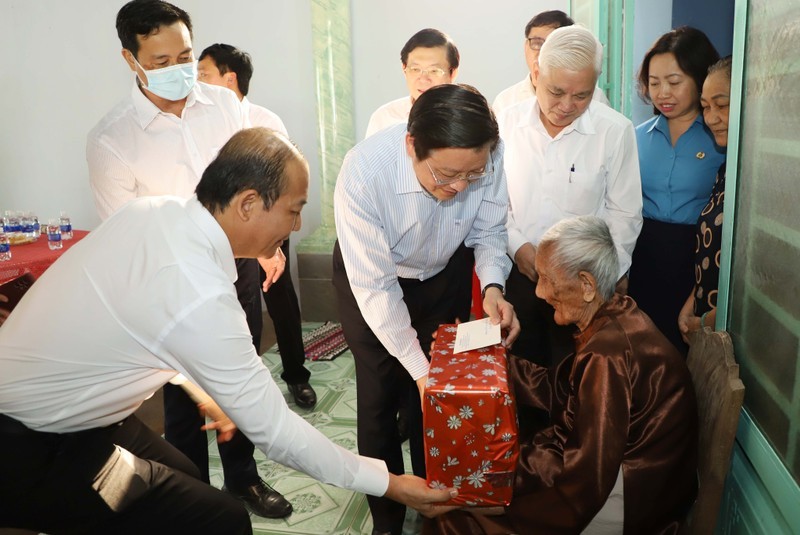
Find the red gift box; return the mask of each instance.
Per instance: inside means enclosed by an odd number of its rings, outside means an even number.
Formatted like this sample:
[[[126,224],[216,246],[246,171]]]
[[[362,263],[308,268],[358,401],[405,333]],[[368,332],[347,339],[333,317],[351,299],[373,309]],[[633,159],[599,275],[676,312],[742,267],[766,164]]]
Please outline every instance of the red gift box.
[[[431,354],[430,370],[426,387],[423,415],[426,467],[429,486],[436,488],[457,487],[460,495],[446,503],[452,505],[485,506],[508,505],[511,501],[515,469],[519,453],[517,416],[514,400],[508,380],[506,350],[499,345],[453,354],[457,326],[447,324],[438,328]]]

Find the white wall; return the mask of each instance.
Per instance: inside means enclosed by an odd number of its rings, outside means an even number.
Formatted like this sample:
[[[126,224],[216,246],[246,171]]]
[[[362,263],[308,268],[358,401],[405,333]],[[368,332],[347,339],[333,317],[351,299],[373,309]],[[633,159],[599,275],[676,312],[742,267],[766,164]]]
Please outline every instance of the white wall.
[[[672,0],[636,0],[635,5],[633,42],[633,72],[634,78],[631,82],[634,86],[631,111],[631,120],[635,126],[653,117],[652,106],[644,103],[636,92],[636,79],[643,57],[659,37],[672,29]]]
[[[490,102],[503,89],[522,79],[527,72],[523,51],[524,27],[535,14],[545,10],[558,9],[569,13],[569,0],[498,0],[491,2],[484,0],[406,0],[402,3],[370,0],[351,0],[352,12],[353,56],[356,132],[356,139],[362,139],[371,113],[382,104],[408,94],[400,60],[400,51],[408,39],[419,30],[430,27],[438,29],[450,35],[458,47],[461,57],[461,65],[457,81],[473,85],[485,95]]]
[[[117,11],[125,2],[121,0],[3,0],[0,9],[0,50],[4,51],[0,76],[0,118],[0,209],[32,210],[45,219],[65,209],[72,215],[75,228],[92,229],[99,223],[90,193],[85,156],[85,136],[95,123],[131,89],[132,75],[120,55],[120,46],[114,25]],[[358,140],[363,136],[370,113],[381,104],[406,93],[398,53],[407,39],[422,27],[436,27],[452,35],[463,57],[459,80],[474,85],[491,100],[502,89],[521,79],[526,73],[522,48],[524,26],[535,13],[547,9],[568,10],[568,0],[500,0],[490,4],[482,0],[408,0],[402,4],[370,0],[352,0],[354,75]],[[175,0],[193,19],[195,53],[215,42],[227,42],[250,52],[256,65],[250,96],[252,101],[270,108],[282,117],[290,134],[310,162],[312,177],[303,228],[292,241],[293,245],[319,225],[319,205],[317,137],[311,30],[310,0]]]
[[[2,0],[0,23],[0,49],[5,50],[0,71],[0,118],[0,209],[33,210],[44,218],[68,209],[77,228],[92,229],[99,223],[89,188],[85,152],[86,133],[117,102],[129,93],[133,76],[121,57],[114,17],[125,1],[87,0],[63,2],[55,0]],[[231,43],[251,53],[256,67],[249,98],[281,115],[290,134],[309,160],[313,177],[318,171],[316,118],[311,47],[310,2],[287,0],[227,0],[223,2],[180,0],[176,3],[193,17],[195,55],[214,42]],[[293,243],[319,225],[319,185],[312,179],[309,208],[304,214],[304,228]]]

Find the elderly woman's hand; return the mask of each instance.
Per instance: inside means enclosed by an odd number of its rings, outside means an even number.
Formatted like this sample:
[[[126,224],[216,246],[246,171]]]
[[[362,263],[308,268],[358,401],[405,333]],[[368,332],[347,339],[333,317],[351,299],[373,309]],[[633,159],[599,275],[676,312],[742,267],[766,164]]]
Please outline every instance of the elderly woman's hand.
[[[510,347],[519,335],[521,329],[520,324],[512,305],[504,299],[502,292],[498,288],[490,287],[486,289],[483,301],[483,310],[489,317],[493,324],[500,324],[501,329],[506,335],[502,342],[506,348]]]
[[[688,335],[692,332],[702,328],[701,322],[701,318],[694,314],[694,295],[692,293],[683,305],[678,317],[678,326],[681,333],[681,336],[687,344],[691,343]]]

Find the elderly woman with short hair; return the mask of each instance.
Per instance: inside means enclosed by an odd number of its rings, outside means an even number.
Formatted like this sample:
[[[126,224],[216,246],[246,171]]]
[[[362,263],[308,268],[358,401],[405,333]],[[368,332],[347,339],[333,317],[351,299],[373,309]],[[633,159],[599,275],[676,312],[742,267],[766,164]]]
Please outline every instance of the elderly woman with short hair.
[[[681,355],[630,298],[614,293],[619,263],[607,224],[597,217],[585,216],[560,221],[543,235],[535,263],[539,278],[536,294],[554,307],[556,323],[577,325],[575,352],[552,371],[512,356],[509,369],[518,403],[550,411],[550,425],[522,443],[512,503],[500,515],[492,516],[458,510],[426,523],[424,533],[462,534],[553,533],[677,533],[696,496],[697,413],[692,381]]]

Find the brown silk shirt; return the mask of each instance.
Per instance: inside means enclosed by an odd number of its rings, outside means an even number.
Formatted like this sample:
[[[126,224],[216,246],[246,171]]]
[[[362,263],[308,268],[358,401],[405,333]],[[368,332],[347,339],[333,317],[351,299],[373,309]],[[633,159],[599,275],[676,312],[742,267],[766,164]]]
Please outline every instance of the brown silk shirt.
[[[576,335],[576,352],[555,369],[549,371],[523,359],[510,358],[510,373],[518,403],[549,410],[552,424],[521,445],[513,500],[503,516],[477,518],[459,511],[426,523],[424,533],[550,534],[580,533],[602,507],[614,485],[620,466],[623,470],[624,492],[624,534],[677,533],[695,497],[697,476],[697,409],[691,378],[683,358],[630,298],[616,295],[601,307],[586,330]]]

